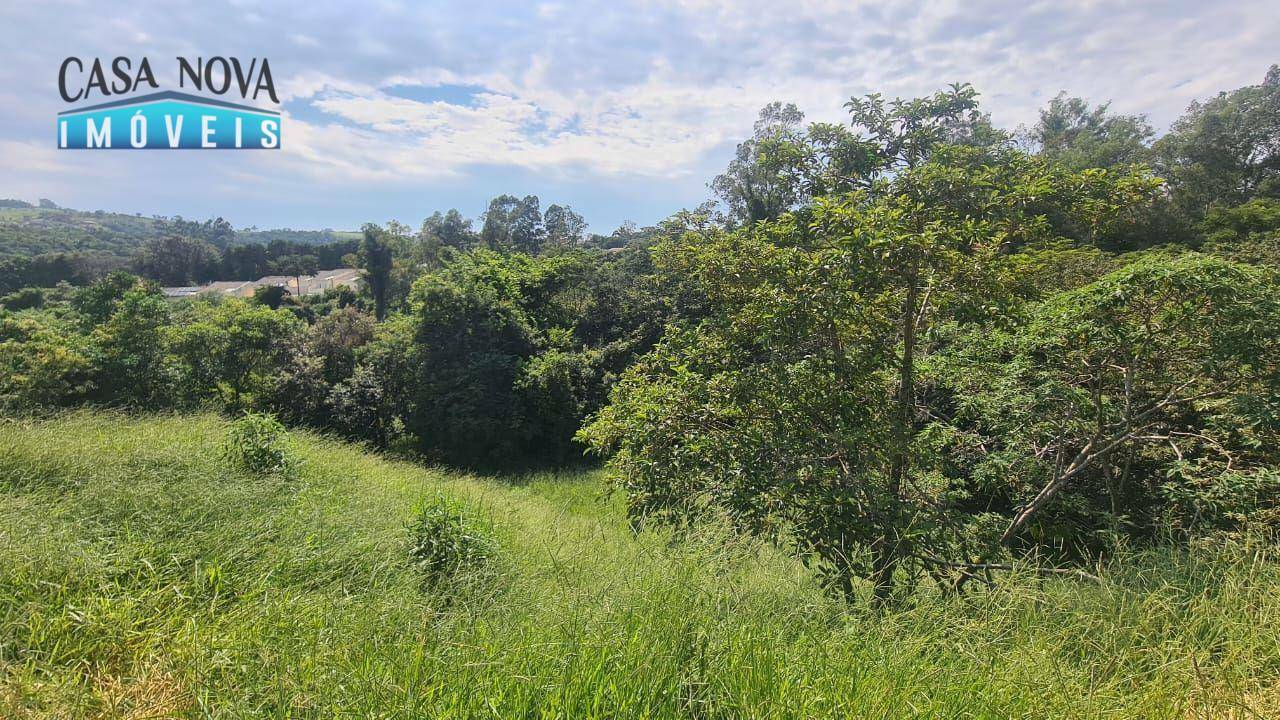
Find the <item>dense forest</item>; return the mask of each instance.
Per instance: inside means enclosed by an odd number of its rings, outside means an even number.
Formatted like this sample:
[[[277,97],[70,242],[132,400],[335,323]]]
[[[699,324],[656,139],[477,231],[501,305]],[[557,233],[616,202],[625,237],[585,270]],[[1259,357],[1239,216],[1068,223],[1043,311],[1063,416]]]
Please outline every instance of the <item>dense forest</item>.
[[[455,210],[433,213],[418,227],[367,224],[359,235],[234,230],[229,224],[8,206],[0,219],[0,408],[15,416],[85,405],[138,410],[215,409],[230,415],[261,413],[392,453],[461,468],[512,471],[604,461],[636,526],[717,523],[798,551],[835,594],[889,605],[923,581],[950,592],[998,582],[998,573],[1029,557],[1045,573],[1071,573],[1128,545],[1180,544],[1216,533],[1271,532],[1280,517],[1280,68],[1272,67],[1261,82],[1196,102],[1159,138],[1148,120],[1061,94],[1030,128],[995,127],[974,89],[962,83],[916,99],[851,98],[847,124],[809,123],[794,105],[770,104],[711,188],[715,198],[651,226],[589,236],[584,218],[566,206],[502,194],[475,224]],[[364,269],[365,288],[314,297],[165,301],[159,286],[305,272],[351,263]]]

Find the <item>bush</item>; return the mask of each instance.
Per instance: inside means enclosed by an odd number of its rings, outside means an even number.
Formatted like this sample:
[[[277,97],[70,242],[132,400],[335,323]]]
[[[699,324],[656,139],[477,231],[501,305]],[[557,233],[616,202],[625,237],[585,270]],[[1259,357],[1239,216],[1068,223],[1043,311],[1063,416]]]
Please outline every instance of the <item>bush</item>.
[[[32,287],[27,287],[0,298],[0,305],[9,310],[14,311],[43,307],[45,303],[45,295],[43,289]]]
[[[66,328],[30,319],[23,319],[12,316],[0,316],[0,409],[8,411],[64,406],[83,401],[93,387],[93,367],[82,336]]]
[[[283,426],[269,415],[247,413],[231,425],[224,448],[224,456],[231,465],[242,471],[256,475],[266,475],[271,474],[290,475],[297,462],[288,446],[288,436]]]
[[[419,508],[411,528],[411,544],[410,553],[414,566],[422,573],[424,586],[432,590],[444,589],[463,579],[483,577],[490,570],[497,553],[497,544],[490,528],[482,522],[470,516],[461,506],[441,496]]]

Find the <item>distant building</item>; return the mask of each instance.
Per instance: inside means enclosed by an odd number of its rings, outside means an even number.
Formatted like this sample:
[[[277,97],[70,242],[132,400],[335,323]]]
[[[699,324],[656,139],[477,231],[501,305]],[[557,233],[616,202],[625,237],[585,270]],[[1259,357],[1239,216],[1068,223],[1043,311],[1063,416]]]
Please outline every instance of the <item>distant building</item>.
[[[192,297],[200,293],[204,289],[200,286],[185,286],[181,287],[165,287],[161,288],[164,297],[171,299],[178,299]]]
[[[362,271],[351,268],[339,268],[337,269],[320,271],[314,275],[304,277],[302,284],[302,295],[318,294],[341,287],[347,287],[358,291],[363,281]]]
[[[253,281],[217,281],[204,286],[172,287],[162,289],[166,298],[179,299],[203,295],[246,298],[251,297],[258,288],[274,286],[283,288],[289,294],[294,296],[317,295],[336,288],[345,287],[358,291],[364,282],[361,270],[353,268],[338,268],[327,270],[322,270],[313,275],[293,276],[280,275],[263,277]]]
[[[281,276],[265,276],[253,282],[255,289],[258,287],[283,287],[290,295],[299,295],[297,286],[300,279],[293,276]],[[309,276],[301,276],[304,278]]]
[[[200,290],[200,294],[216,295],[223,297],[237,297],[244,298],[251,297],[256,286],[253,281],[218,281],[205,286]]]

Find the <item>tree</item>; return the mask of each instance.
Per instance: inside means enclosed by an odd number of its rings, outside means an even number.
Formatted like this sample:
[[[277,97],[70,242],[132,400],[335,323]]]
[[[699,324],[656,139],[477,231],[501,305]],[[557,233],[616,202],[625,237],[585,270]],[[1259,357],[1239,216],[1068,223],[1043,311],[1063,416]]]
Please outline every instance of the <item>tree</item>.
[[[166,331],[166,347],[173,361],[175,378],[175,402],[181,406],[199,406],[209,401],[220,400],[226,362],[225,351],[228,340],[228,329],[222,323],[224,316],[219,316],[211,304],[199,302],[179,310],[180,316]]]
[[[395,378],[399,390],[383,397],[404,398],[404,424],[425,454],[453,464],[475,467],[519,468],[542,463],[561,463],[582,458],[582,447],[573,438],[584,417],[603,403],[610,383],[637,352],[647,349],[662,322],[652,317],[653,301],[645,302],[637,271],[623,264],[623,258],[583,252],[564,252],[535,257],[478,250],[457,256],[445,267],[418,280],[413,291],[411,323],[398,361],[389,362],[389,352],[362,350],[361,364],[377,358],[376,371]],[[372,390],[353,381],[344,391],[349,397]],[[373,345],[385,347],[390,341],[384,336]]]
[[[226,280],[251,280],[267,275],[270,271],[267,247],[259,243],[250,243],[228,247],[223,253],[220,274],[220,278]]]
[[[846,104],[857,139],[844,153],[850,158],[844,173],[852,187],[864,188],[901,170],[913,168],[930,160],[937,149],[958,146],[965,146],[985,151],[1000,151],[1008,146],[1009,137],[991,125],[989,116],[979,111],[978,94],[968,83],[958,83],[931,96],[906,100],[899,98],[887,102],[876,92],[862,98],[852,97]],[[968,156],[970,162],[983,162],[992,160],[986,152],[975,152]]]
[[[170,320],[168,304],[153,286],[137,284],[123,294],[110,317],[90,334],[90,353],[94,366],[96,398],[104,402],[158,408],[169,402],[172,390],[172,375],[168,366],[164,331]]]
[[[484,223],[481,232],[481,242],[489,249],[500,252],[522,252],[536,255],[541,249],[545,235],[538,196],[529,195],[521,199],[505,194],[492,199],[483,217]]]
[[[42,307],[45,303],[45,294],[40,288],[28,287],[6,295],[0,296],[0,308],[13,311]]]
[[[988,505],[1001,521],[992,545],[1016,549],[1030,546],[1061,555],[1099,546],[1115,532],[1148,537],[1164,527],[1188,530],[1198,525],[1240,525],[1261,510],[1274,511],[1280,490],[1277,391],[1280,387],[1280,308],[1274,280],[1258,269],[1204,256],[1152,254],[1083,287],[1053,297],[1034,307],[1027,322],[1007,331],[971,335],[944,364],[959,410],[951,453],[957,458],[976,458],[967,472],[994,490]]]
[[[266,306],[273,310],[279,309],[282,306],[289,295],[288,289],[281,285],[262,285],[255,288],[253,294],[253,301],[258,304]]]
[[[205,241],[177,235],[169,235],[148,240],[143,246],[142,252],[136,264],[137,272],[164,285],[178,286],[207,281],[216,276],[220,262],[218,250]]]
[[[552,204],[547,208],[544,219],[546,234],[546,242],[548,246],[562,250],[575,248],[583,242],[587,225],[583,217],[567,206]]]
[[[124,295],[131,290],[141,287],[144,283],[131,274],[119,271],[110,274],[104,278],[77,291],[71,301],[71,307],[80,317],[81,327],[87,330],[104,322],[115,313]]]
[[[992,126],[989,115],[978,111],[977,94],[968,84],[957,84],[930,97],[910,100],[897,99],[886,102],[878,93],[851,99],[846,105],[852,119],[849,127],[819,122],[802,129],[803,114],[793,105],[775,102],[763,108],[755,125],[753,137],[739,146],[727,170],[712,181],[712,188],[728,208],[729,219],[738,225],[779,218],[782,213],[803,208],[816,198],[870,188],[878,180],[927,160],[935,147],[958,145],[997,151],[1009,145],[1008,135]]]
[[[1174,204],[1193,221],[1198,221],[1214,206],[1236,206],[1256,197],[1280,198],[1280,66],[1272,65],[1261,84],[1221,93],[1210,100],[1193,103],[1188,110],[1154,146],[1157,171],[1169,181]]]
[[[869,579],[877,603],[889,599],[901,574],[934,570],[968,533],[972,517],[950,511],[962,487],[933,467],[926,428],[930,416],[921,379],[944,329],[954,322],[992,319],[1012,300],[1003,285],[1004,258],[1009,250],[1048,237],[1047,204],[1098,226],[1155,189],[1151,178],[1095,171],[1077,177],[1036,158],[1005,152],[994,165],[986,148],[944,145],[926,124],[885,120],[877,134],[886,145],[869,154],[886,174],[864,191],[817,200],[808,212],[732,232],[692,232],[657,246],[663,272],[693,280],[707,297],[709,316],[669,331],[657,348],[626,372],[609,405],[582,435],[611,460],[637,517],[680,523],[711,509],[726,513],[745,529],[772,535],[787,529],[840,589],[852,595],[857,577]],[[903,103],[898,112],[910,117],[933,116],[929,103]]]
[[[32,319],[21,319],[0,311],[0,409],[13,410],[67,406],[85,400],[93,389],[93,368],[84,337],[74,332]]]
[[[225,342],[220,345],[220,364],[219,388],[229,408],[237,411],[245,407],[245,395],[266,386],[269,377],[277,373],[287,360],[291,337],[298,329],[299,322],[289,313],[241,302],[228,302],[217,307],[214,312],[214,321],[226,330]]]
[[[347,307],[335,311],[316,321],[303,335],[300,349],[301,353],[319,358],[324,379],[328,384],[333,385],[351,376],[355,370],[357,350],[373,339],[376,327],[374,318],[353,307]]]
[[[1083,98],[1068,97],[1064,91],[1053,98],[1047,107],[1039,111],[1039,119],[1028,135],[1028,140],[1043,154],[1073,170],[1092,168],[1108,168],[1118,165],[1145,162],[1149,159],[1149,143],[1155,132],[1144,116],[1111,115],[1108,102],[1091,108]]]
[[[340,381],[330,389],[327,403],[331,411],[331,425],[347,435],[371,442],[377,447],[386,447],[393,434],[403,431],[397,428],[402,420],[411,416],[414,402],[416,352],[414,346],[414,319],[406,314],[401,314],[375,326],[373,338],[356,350],[356,364],[351,376]]]
[[[438,238],[441,244],[446,247],[462,250],[472,247],[477,241],[476,235],[472,229],[472,224],[470,220],[465,218],[455,209],[451,209],[442,215],[438,210],[424,221],[422,231]]]
[[[357,351],[374,337],[376,325],[374,318],[348,306],[324,316],[296,336],[298,340],[288,361],[275,376],[264,402],[281,420],[311,425],[319,428],[346,427],[334,414],[340,412],[347,417],[358,410],[350,403],[362,396],[359,392],[343,395],[345,405],[340,409],[332,405],[334,388],[352,377],[357,365]]]
[[[427,275],[415,284],[412,303],[415,310],[413,333],[412,406],[404,422],[428,454],[456,465],[487,467],[507,465],[520,457],[523,440],[517,395],[512,391],[523,362],[535,353],[536,341],[530,322],[513,297],[512,276],[496,261],[481,255],[480,262],[489,264],[500,273],[497,278],[505,287],[490,285],[481,274],[487,269],[464,265],[446,273]]]
[[[803,199],[803,191],[792,175],[784,148],[801,143],[803,132],[801,126],[804,116],[795,105],[775,102],[763,107],[754,126],[753,136],[737,146],[735,156],[726,170],[711,182],[712,189],[728,208],[730,214],[738,223],[746,224],[773,219],[793,208]]]
[[[365,270],[365,277],[375,302],[375,318],[380,322],[385,319],[388,305],[388,294],[393,264],[393,255],[385,236],[385,231],[375,225],[369,224],[363,228],[363,239],[360,250],[361,267]]]

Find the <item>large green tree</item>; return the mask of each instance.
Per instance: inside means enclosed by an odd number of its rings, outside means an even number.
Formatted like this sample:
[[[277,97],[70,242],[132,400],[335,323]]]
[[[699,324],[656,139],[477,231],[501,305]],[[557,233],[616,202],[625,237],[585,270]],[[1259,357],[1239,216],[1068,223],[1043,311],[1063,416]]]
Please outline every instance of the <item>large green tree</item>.
[[[865,190],[818,200],[808,212],[732,232],[693,232],[659,246],[659,259],[666,272],[692,279],[706,296],[710,313],[702,321],[671,330],[658,347],[628,372],[608,406],[582,436],[612,458],[635,515],[680,522],[710,507],[726,512],[745,528],[763,532],[789,531],[843,590],[852,594],[857,576],[867,578],[878,601],[887,600],[903,572],[932,569],[933,556],[952,551],[969,518],[946,513],[960,487],[932,470],[926,429],[930,408],[919,377],[937,349],[938,333],[952,322],[998,322],[1005,305],[1005,258],[1010,250],[1051,236],[1047,210],[1073,214],[1081,224],[1103,226],[1127,206],[1148,198],[1156,183],[1144,175],[1093,170],[1074,175],[1041,159],[988,147],[947,145],[948,113],[931,130],[909,122],[877,122],[884,147],[872,154],[882,175]],[[908,104],[898,111],[912,113],[927,105]]]
[[[181,286],[213,279],[220,267],[220,256],[217,248],[204,240],[178,235],[168,235],[147,240],[135,265],[139,273],[164,285]]]
[[[385,231],[376,225],[369,224],[364,227],[359,256],[361,266],[365,271],[365,278],[374,301],[376,318],[380,323],[386,316],[389,299],[394,256]]]
[[[1150,156],[1149,145],[1155,131],[1145,117],[1120,115],[1111,112],[1109,102],[1091,107],[1086,100],[1061,93],[1039,112],[1039,120],[1028,134],[1028,138],[1038,151],[1073,170],[1082,170],[1090,168],[1108,168],[1118,165],[1148,162]]]
[[[492,199],[484,215],[480,238],[485,247],[498,252],[520,252],[534,255],[540,251],[546,238],[539,198],[533,195],[526,196],[522,199],[505,194]]]
[[[584,240],[587,224],[583,217],[567,205],[552,204],[547,208],[544,218],[546,234],[546,243],[550,247],[562,250],[577,248]]]
[[[1191,220],[1199,220],[1214,206],[1236,206],[1256,197],[1280,198],[1280,66],[1272,66],[1261,84],[1222,93],[1206,101],[1193,103],[1189,109],[1155,145],[1156,166],[1159,173],[1169,181],[1174,202]]]

